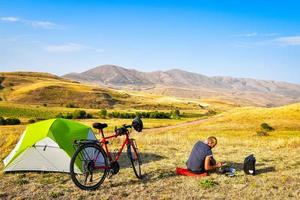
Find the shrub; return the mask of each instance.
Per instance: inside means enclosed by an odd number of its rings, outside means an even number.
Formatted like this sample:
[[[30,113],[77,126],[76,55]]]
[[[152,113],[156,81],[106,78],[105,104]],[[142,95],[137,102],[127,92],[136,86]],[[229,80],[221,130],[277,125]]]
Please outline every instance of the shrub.
[[[133,116],[129,113],[120,113],[120,118],[127,119],[129,119]]]
[[[6,125],[17,125],[21,123],[21,121],[17,118],[7,118],[5,121]]]
[[[75,110],[73,113],[73,118],[76,119],[82,119],[86,118],[86,111],[82,110]]]
[[[64,118],[64,115],[61,113],[60,113],[56,115],[55,118]]]
[[[35,119],[30,119],[29,118],[28,123],[35,123]]]
[[[171,118],[177,119],[180,118],[180,112],[177,108],[176,110],[173,110],[170,112]]]
[[[149,116],[149,118],[158,118],[158,112],[157,111],[155,112],[151,112]]]
[[[142,113],[140,112],[136,112],[135,115],[141,118],[142,117]]]
[[[68,108],[77,108],[77,106],[73,103],[67,103],[66,106]]]
[[[19,185],[25,185],[29,183],[30,182],[26,179],[17,179],[16,184]]]
[[[176,109],[173,113],[174,114],[177,116],[180,116],[180,110]]]
[[[113,118],[119,118],[120,116],[120,112],[112,112],[111,114]]]
[[[5,120],[3,117],[0,117],[0,125],[6,125],[6,121]]]
[[[211,179],[203,179],[205,180],[201,180],[199,185],[201,185],[199,186],[205,189],[208,189],[213,187],[217,185],[218,185],[218,183]]]
[[[91,113],[88,113],[86,116],[86,118],[90,119],[94,117],[93,116]]]
[[[150,112],[149,117],[150,118],[163,119],[167,119],[171,118],[171,114],[169,113],[155,111],[154,112]]]
[[[169,119],[173,116],[172,114],[172,110],[170,113],[166,112],[163,112],[155,111],[153,112],[138,112],[134,113],[112,112],[107,114],[108,117],[113,118],[123,118],[127,119],[134,118],[137,116],[144,118],[154,118],[165,119]],[[179,111],[179,110],[175,112],[176,114],[177,115]]]
[[[218,113],[214,110],[211,110],[211,109],[205,114],[208,116],[216,115]]]
[[[69,119],[73,119],[73,114],[71,113],[67,113],[65,117],[64,115],[64,118]]]
[[[35,119],[37,120],[35,121],[41,121],[46,119],[44,118],[39,117]]]
[[[108,113],[107,115],[110,119],[111,118],[113,117],[112,113]]]
[[[273,131],[274,129],[274,128],[270,126],[270,125],[266,123],[263,123],[260,125],[263,130],[266,131]]]
[[[102,109],[99,113],[100,117],[102,118],[106,118],[107,114],[107,110],[106,109]]]

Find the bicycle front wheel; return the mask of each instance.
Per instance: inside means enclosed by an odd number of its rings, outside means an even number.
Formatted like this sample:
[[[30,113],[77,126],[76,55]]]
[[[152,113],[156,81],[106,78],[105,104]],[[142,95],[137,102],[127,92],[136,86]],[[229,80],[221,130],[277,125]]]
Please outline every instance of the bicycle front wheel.
[[[128,144],[127,149],[127,153],[132,165],[133,170],[137,178],[140,179],[142,178],[141,166],[142,164],[141,157],[137,147],[136,143],[134,139],[130,139],[130,144]]]
[[[92,143],[88,143],[80,146],[75,152],[71,160],[70,165],[70,173],[73,183],[81,189],[86,190],[94,190],[98,188],[103,182],[108,172],[108,166],[107,157],[105,152],[102,147],[97,144]]]

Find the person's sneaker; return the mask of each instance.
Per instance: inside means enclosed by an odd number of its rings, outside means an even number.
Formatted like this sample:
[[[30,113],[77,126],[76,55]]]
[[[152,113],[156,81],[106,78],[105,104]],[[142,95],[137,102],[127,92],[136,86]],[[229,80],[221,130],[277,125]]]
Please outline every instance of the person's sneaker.
[[[231,177],[235,176],[235,174],[236,170],[234,168],[230,167],[229,170],[230,171],[226,173],[226,176]]]
[[[218,171],[220,174],[224,174],[231,171],[228,169],[231,168],[227,166],[223,166],[221,167],[220,167]]]
[[[235,176],[235,174],[236,170],[232,167],[224,166],[218,169],[220,170],[218,172],[221,174],[225,174],[227,176],[231,177]]]

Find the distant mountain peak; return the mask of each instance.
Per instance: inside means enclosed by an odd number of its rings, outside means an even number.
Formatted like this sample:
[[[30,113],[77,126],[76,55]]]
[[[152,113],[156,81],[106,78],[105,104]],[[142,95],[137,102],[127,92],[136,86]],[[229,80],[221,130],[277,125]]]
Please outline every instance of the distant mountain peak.
[[[120,87],[137,89],[152,88],[152,92],[157,92],[165,94],[172,88],[172,91],[170,95],[184,97],[216,97],[228,98],[245,99],[248,101],[255,101],[255,98],[259,98],[267,102],[262,105],[270,104],[278,105],[285,104],[281,102],[291,102],[300,101],[300,85],[274,81],[269,81],[246,78],[237,78],[225,76],[218,76],[210,77],[203,75],[178,69],[172,69],[165,71],[143,72],[133,69],[129,69],[115,65],[107,64],[105,65],[101,65],[81,73],[72,73],[64,75],[63,77],[83,82],[94,83],[107,86],[120,88]],[[154,88],[166,88],[158,90]],[[177,91],[173,88],[180,88]]]

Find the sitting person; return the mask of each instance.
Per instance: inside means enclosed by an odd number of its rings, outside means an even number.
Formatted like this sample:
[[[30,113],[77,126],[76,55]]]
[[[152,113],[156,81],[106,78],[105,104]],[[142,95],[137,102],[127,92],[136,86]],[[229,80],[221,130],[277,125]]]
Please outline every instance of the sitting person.
[[[206,141],[202,142],[203,141],[198,141],[194,146],[187,162],[187,169],[194,173],[202,173],[210,171],[220,167],[223,165],[221,162],[216,162],[213,157],[213,155],[211,149],[215,147],[217,143],[217,141],[216,137],[210,136],[212,137],[208,137]]]

